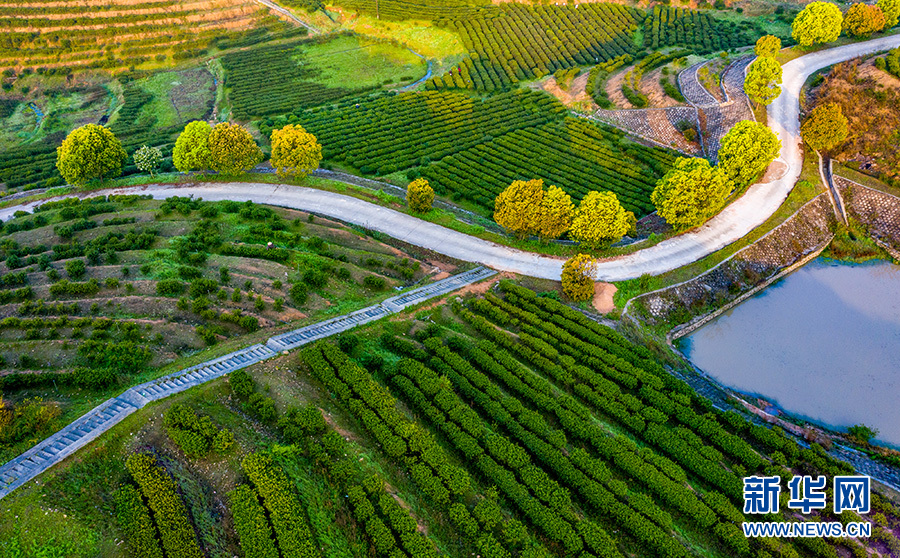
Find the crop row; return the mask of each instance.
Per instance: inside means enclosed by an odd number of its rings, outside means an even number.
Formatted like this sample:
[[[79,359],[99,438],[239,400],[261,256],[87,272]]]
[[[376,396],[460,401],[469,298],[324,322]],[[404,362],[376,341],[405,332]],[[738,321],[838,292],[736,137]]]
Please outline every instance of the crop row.
[[[458,33],[467,49],[473,55],[447,74],[433,78],[427,84],[428,88],[452,87],[485,90],[506,89],[520,81],[548,75],[559,69],[591,64],[612,59],[635,50],[632,35],[643,16],[643,12],[619,5],[603,3],[589,4],[578,6],[529,6],[511,4],[480,10],[477,14],[438,21],[438,25],[444,25]]]
[[[743,46],[750,44],[762,33],[755,29],[718,20],[707,13],[695,10],[656,5],[645,20],[644,39],[644,46],[654,51],[666,46],[678,45],[690,48],[699,54]]]
[[[392,381],[412,405],[425,415],[436,427],[441,429],[458,451],[490,482],[494,484],[538,528],[549,538],[564,547],[568,553],[577,554],[586,548],[603,556],[615,556],[619,554],[613,541],[602,528],[589,522],[575,519],[567,491],[559,487],[538,468],[531,465],[530,458],[523,448],[509,441],[506,437],[491,431],[475,412],[450,389],[441,383],[435,371],[414,360],[404,359],[398,365]]]
[[[716,525],[716,517],[710,507],[722,510],[725,521],[733,525],[714,527],[728,535],[725,539],[726,544],[740,534],[732,523],[741,521],[742,515],[720,494],[712,491],[703,494],[703,503],[685,483],[686,477],[682,469],[664,457],[645,451],[639,451],[635,444],[623,436],[610,436],[592,421],[588,409],[569,396],[556,394],[550,383],[525,369],[508,353],[490,341],[483,341],[476,344],[459,342],[450,344],[458,354],[453,357],[456,370],[466,370],[466,361],[482,372],[468,371],[466,378],[499,401],[510,398],[493,384],[502,385],[526,405],[537,409],[557,421],[568,437],[585,441],[589,450],[599,454],[600,459],[594,458],[581,447],[571,454],[574,463],[590,476],[618,495],[622,489],[612,478],[610,467],[619,471],[616,477],[629,480],[630,486],[645,486],[656,497],[655,501],[663,503],[690,518],[705,530]],[[644,494],[632,493],[627,500],[633,507],[665,529],[671,529],[671,517]]]
[[[449,17],[460,17],[472,13],[477,9],[492,5],[489,0],[342,0],[340,5],[345,8],[354,9],[364,13],[384,19],[401,21],[406,19],[425,20],[432,20]]]
[[[440,92],[408,93],[377,97],[355,104],[340,105],[334,109],[323,109],[302,113],[299,122],[322,142],[324,158],[340,161],[345,161],[365,174],[387,174],[441,158],[520,128],[538,125],[561,118],[565,108],[550,97],[533,91],[517,90],[480,101],[460,94]]]
[[[646,107],[649,101],[640,89],[640,83],[645,72],[654,69],[680,57],[690,54],[690,51],[678,51],[669,54],[665,54],[655,51],[641,61],[625,74],[622,84],[622,93],[631,104],[637,108],[642,108]]]
[[[260,503],[257,492],[250,485],[240,484],[228,494],[235,529],[245,558],[279,558],[279,554],[274,541],[272,529],[266,516],[264,508]]]
[[[378,475],[365,478],[357,462],[350,458],[343,438],[332,429],[319,440],[309,443],[310,453],[327,469],[331,477],[348,500],[355,517],[366,533],[379,555],[399,558],[411,556],[415,558],[433,558],[436,554],[434,543],[417,531],[416,519],[385,491],[383,479]]]
[[[203,558],[203,553],[199,546],[185,506],[178,493],[176,483],[151,455],[143,453],[136,453],[129,456],[126,462],[126,467],[139,487],[152,512],[166,556],[170,558]],[[147,527],[141,527],[141,531],[146,531]]]
[[[305,69],[302,64],[294,59],[300,52],[297,48],[299,43],[288,43],[281,45],[263,47],[229,53],[221,59],[226,74],[224,83],[229,89],[229,97],[232,102],[235,118],[246,120],[255,117],[288,113],[298,108],[304,108],[332,101],[362,91],[328,87],[314,81],[315,73],[314,69]],[[278,76],[277,80],[272,79],[273,75]]]
[[[159,543],[157,530],[150,516],[150,512],[139,491],[130,485],[124,485],[117,491],[115,501],[116,517],[132,555],[150,558],[163,558],[163,553]]]
[[[607,109],[612,108],[613,104],[610,100],[606,91],[606,80],[611,74],[621,67],[631,62],[633,58],[630,54],[625,54],[592,67],[587,80],[585,91],[601,108]]]
[[[241,463],[243,471],[252,482],[266,509],[283,558],[310,558],[319,556],[315,543],[305,518],[306,514],[289,479],[281,467],[274,462],[270,456],[262,453],[253,453],[246,456]],[[263,538],[258,530],[254,530],[254,538]]]
[[[609,190],[615,193],[625,208],[642,216],[653,210],[649,197],[656,181],[670,164],[670,154],[662,150],[637,146],[627,150],[603,127],[583,120],[568,118],[562,122],[519,130],[444,159],[438,163],[420,168],[421,174],[426,177],[438,193],[457,199],[467,199],[489,210],[493,207],[494,198],[513,180],[538,178],[562,188],[578,200],[591,191]],[[541,153],[542,157],[534,157],[533,153]]]
[[[476,521],[466,503],[470,481],[467,472],[450,464],[444,450],[425,429],[410,421],[396,409],[396,401],[390,393],[375,382],[367,372],[354,363],[336,347],[326,344],[318,344],[303,350],[303,359],[314,375],[357,417],[390,457],[399,458],[408,470],[411,478],[431,503],[448,509],[451,521],[484,555],[493,558],[510,558],[510,554],[497,540],[491,531],[491,526]],[[521,553],[520,558],[546,558],[547,554],[541,547],[533,547]]]
[[[404,460],[410,468],[411,475],[416,483],[431,500],[442,505],[447,504],[453,496],[463,494],[469,488],[470,480],[465,471],[449,463],[447,457],[429,434],[408,419],[396,408],[394,399],[387,390],[375,382],[368,373],[353,362],[337,348],[328,344],[319,344],[303,350],[303,358],[315,376],[333,393],[338,397],[376,440],[389,457]]]

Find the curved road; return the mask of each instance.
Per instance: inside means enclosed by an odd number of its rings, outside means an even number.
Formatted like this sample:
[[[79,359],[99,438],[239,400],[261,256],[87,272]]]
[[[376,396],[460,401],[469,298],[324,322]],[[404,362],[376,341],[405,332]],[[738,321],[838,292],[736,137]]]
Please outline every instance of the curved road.
[[[783,202],[798,178],[802,165],[799,128],[799,93],[805,80],[816,70],[862,55],[900,46],[900,35],[894,35],[805,55],[784,65],[783,93],[769,108],[768,125],[779,135],[783,146],[779,160],[786,165],[786,173],[775,181],[752,185],[743,196],[727,207],[717,216],[696,230],[667,240],[656,245],[625,256],[598,262],[596,275],[598,280],[613,281],[635,278],[645,274],[655,275],[689,264],[710,254],[741,238],[769,218]],[[249,200],[314,212],[381,232],[408,243],[429,249],[454,258],[475,262],[497,269],[542,278],[559,280],[563,259],[517,250],[463,234],[390,209],[347,196],[309,188],[281,185],[246,183],[200,183],[186,186],[156,185],[94,192],[90,195],[113,193],[145,193],[160,199],[175,195],[194,195],[209,200]],[[42,202],[32,202],[0,210],[0,219],[6,220],[17,210],[32,208]]]

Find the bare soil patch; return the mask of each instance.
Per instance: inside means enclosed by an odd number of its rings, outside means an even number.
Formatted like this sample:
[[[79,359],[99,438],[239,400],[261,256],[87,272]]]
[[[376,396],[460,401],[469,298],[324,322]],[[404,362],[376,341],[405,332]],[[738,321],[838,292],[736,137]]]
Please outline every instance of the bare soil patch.
[[[614,284],[597,281],[594,286],[594,296],[592,301],[592,305],[596,311],[602,314],[606,314],[616,309],[615,305],[613,301],[613,296],[618,289]]]
[[[660,79],[662,76],[662,67],[654,70],[644,75],[640,83],[640,88],[642,93],[647,96],[651,107],[663,107],[678,106],[682,104],[667,95],[660,83]]]

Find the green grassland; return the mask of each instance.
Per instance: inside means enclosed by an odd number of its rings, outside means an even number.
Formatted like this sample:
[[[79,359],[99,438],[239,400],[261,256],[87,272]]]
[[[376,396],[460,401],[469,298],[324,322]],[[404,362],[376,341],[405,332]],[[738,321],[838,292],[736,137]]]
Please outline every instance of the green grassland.
[[[308,64],[319,71],[318,81],[329,87],[342,87],[354,82],[360,87],[383,85],[395,85],[414,81],[425,75],[427,62],[409,51],[389,42],[376,40],[354,35],[339,35],[332,40],[322,43],[312,43],[301,46],[299,59],[304,65]]]

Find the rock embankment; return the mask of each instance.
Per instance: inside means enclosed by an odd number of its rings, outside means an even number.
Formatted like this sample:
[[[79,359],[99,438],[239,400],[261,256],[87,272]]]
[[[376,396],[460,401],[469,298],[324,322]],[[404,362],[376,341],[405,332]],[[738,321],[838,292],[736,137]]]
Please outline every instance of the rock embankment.
[[[831,241],[836,222],[830,202],[825,195],[821,194],[806,204],[783,223],[752,244],[744,248],[712,269],[688,281],[642,295],[631,300],[626,308],[627,315],[653,326],[668,324],[675,327],[670,334],[671,338],[683,336],[721,312],[753,294],[818,254]]]

